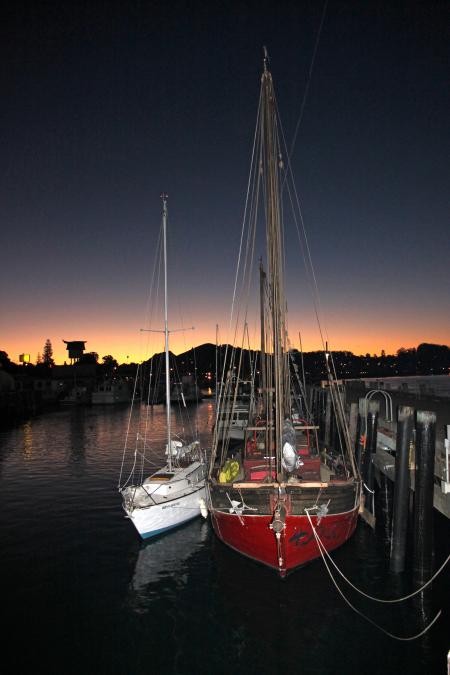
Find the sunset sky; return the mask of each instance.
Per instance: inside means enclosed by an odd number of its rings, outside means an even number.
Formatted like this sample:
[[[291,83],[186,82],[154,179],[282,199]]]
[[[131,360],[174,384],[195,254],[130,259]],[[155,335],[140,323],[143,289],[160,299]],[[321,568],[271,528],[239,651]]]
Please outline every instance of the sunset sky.
[[[324,5],[320,2],[93,2],[10,3],[2,21],[1,183],[0,346],[14,362],[25,351],[34,362],[48,337],[52,341],[56,363],[66,359],[64,340],[86,340],[86,350],[115,356],[120,362],[142,359],[147,296],[161,217],[161,190],[169,193],[169,262],[171,323],[175,328],[195,326],[195,331],[174,333],[171,347],[176,353],[215,338],[216,323],[225,342],[259,92],[263,45],[267,45],[284,131],[290,146],[299,115]],[[448,2],[328,1],[307,98],[292,161],[318,281],[330,346],[359,353],[389,353],[424,342],[450,344],[449,171]],[[304,350],[319,348],[301,271],[300,254],[294,233],[289,232],[287,289],[292,346],[296,346],[301,328]],[[250,326],[251,337],[257,345],[257,322]],[[163,343],[158,336],[153,347],[160,352]]]

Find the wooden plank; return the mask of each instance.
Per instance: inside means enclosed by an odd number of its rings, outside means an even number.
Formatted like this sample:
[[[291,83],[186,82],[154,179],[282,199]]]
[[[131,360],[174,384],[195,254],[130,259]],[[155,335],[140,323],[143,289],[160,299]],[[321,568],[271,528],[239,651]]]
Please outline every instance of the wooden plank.
[[[265,431],[269,429],[274,429],[273,425],[269,425],[268,427],[265,425],[261,425],[259,426],[247,426],[246,429],[248,431]],[[320,426],[306,425],[298,425],[294,424],[293,427],[296,430],[318,430]]]
[[[271,483],[249,482],[245,482],[233,483],[231,487],[238,489],[247,489],[272,488],[276,488],[280,487],[285,488],[290,488],[294,487],[299,488],[325,488],[329,487],[329,483],[316,481],[314,482],[299,481],[294,483],[285,482],[279,483]],[[225,485],[224,483],[219,485]]]

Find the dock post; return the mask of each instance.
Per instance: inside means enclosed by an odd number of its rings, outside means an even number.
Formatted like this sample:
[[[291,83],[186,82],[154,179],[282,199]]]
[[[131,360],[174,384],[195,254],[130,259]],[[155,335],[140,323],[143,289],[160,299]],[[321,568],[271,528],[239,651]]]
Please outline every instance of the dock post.
[[[395,472],[393,519],[390,559],[390,571],[396,573],[404,572],[405,566],[405,557],[407,536],[409,497],[410,488],[409,481],[409,452],[413,429],[414,417],[414,409],[407,406],[400,406],[398,410],[396,445]]]
[[[358,468],[361,474],[362,468],[362,463],[364,452],[365,446],[365,432],[363,439],[363,429],[366,433],[365,425],[363,421],[366,417],[366,408],[367,402],[365,398],[359,398],[358,407],[357,429],[356,442],[356,446],[355,450],[356,454],[356,461]]]
[[[353,451],[355,449],[358,429],[358,405],[355,403],[351,403],[350,407],[349,420],[349,433],[352,447]]]
[[[416,430],[416,461],[415,484],[414,521],[414,554],[413,567],[416,584],[420,586],[430,577],[432,568],[433,519],[434,483],[434,466],[435,450],[436,414],[431,411],[417,411]]]
[[[332,404],[330,391],[327,389],[325,392],[325,429],[324,442],[326,447],[329,448],[331,441],[331,412]]]
[[[316,412],[316,408],[315,395],[316,391],[314,386],[311,386],[309,393],[309,409],[313,418],[313,419],[317,420]]]
[[[378,421],[379,403],[375,401],[370,401],[368,406],[367,421],[367,431],[366,444],[364,456],[364,472],[365,508],[371,513],[373,513],[374,493],[374,473],[373,456],[376,452],[377,444],[377,431]]]
[[[319,427],[319,437],[321,442],[324,443],[325,437],[325,413],[324,415],[325,397],[324,399],[326,393],[324,389],[320,388],[317,392],[317,407],[318,413],[317,418],[318,422],[317,423]]]

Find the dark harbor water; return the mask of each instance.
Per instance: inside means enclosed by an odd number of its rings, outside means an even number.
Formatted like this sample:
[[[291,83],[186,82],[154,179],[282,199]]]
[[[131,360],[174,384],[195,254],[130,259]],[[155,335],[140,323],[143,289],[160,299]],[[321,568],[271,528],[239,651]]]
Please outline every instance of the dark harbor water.
[[[62,410],[35,419],[0,435],[1,527],[2,544],[1,567],[4,624],[1,672],[8,673],[147,675],[151,673],[262,673],[406,673],[411,674],[446,673],[447,652],[450,648],[449,572],[440,576],[430,592],[400,605],[386,606],[374,604],[346,590],[352,603],[389,631],[402,636],[417,634],[441,607],[442,617],[423,638],[412,642],[398,642],[383,634],[351,610],[337,593],[320,559],[282,581],[272,572],[233,553],[214,538],[209,522],[199,519],[148,544],[141,544],[131,523],[123,517],[117,485],[128,415],[127,408],[94,407]],[[380,516],[376,535],[361,521],[353,539],[332,556],[352,582],[374,596],[399,597],[413,589],[408,574],[396,578],[388,573],[386,528]],[[208,440],[213,419],[213,405],[206,401],[192,411],[203,439]],[[436,517],[436,568],[449,553],[448,522]],[[156,434],[162,435],[165,408],[155,405],[152,420]]]

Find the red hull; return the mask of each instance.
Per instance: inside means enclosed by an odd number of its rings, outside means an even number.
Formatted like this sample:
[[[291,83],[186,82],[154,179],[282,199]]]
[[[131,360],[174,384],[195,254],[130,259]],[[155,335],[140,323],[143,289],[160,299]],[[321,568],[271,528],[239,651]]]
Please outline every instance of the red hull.
[[[214,509],[211,514],[213,527],[218,537],[231,548],[248,557],[278,570],[283,577],[288,572],[320,556],[320,552],[308,519],[307,515],[287,515],[285,525],[278,541],[274,531],[269,527],[274,517],[267,515],[262,516],[229,514]],[[325,548],[330,551],[340,546],[348,540],[355,530],[358,516],[358,507],[353,510],[340,514],[323,516],[318,523],[318,517],[311,515],[311,520]]]

